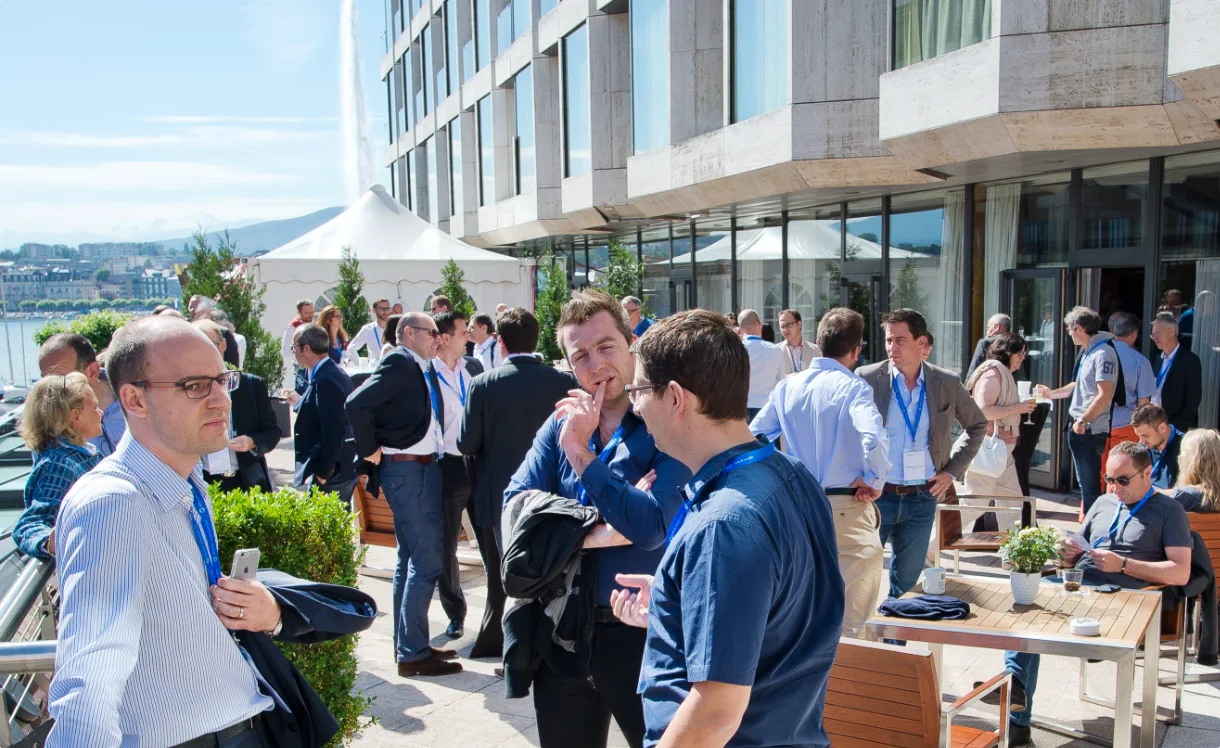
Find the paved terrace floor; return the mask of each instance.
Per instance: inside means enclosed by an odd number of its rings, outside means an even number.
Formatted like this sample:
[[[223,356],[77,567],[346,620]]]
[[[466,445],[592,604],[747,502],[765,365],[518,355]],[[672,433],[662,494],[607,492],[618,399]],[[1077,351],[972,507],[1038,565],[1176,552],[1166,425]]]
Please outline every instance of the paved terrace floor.
[[[418,746],[432,748],[522,748],[539,744],[531,699],[505,699],[503,681],[494,676],[495,661],[467,659],[486,602],[485,579],[481,567],[463,566],[463,586],[469,607],[465,637],[453,642],[442,634],[448,622],[435,597],[429,616],[435,646],[457,646],[465,672],[441,678],[399,678],[392,648],[391,581],[362,576],[359,586],[376,599],[381,611],[373,627],[361,636],[357,651],[359,666],[357,687],[374,700],[367,713],[375,719],[352,744],[361,748]],[[1078,700],[1078,663],[1073,659],[1044,656],[1035,701],[1036,714],[1108,738],[1113,732],[1113,712]],[[1181,726],[1158,725],[1157,745],[1166,748],[1220,748],[1220,683],[1188,685],[1184,697],[1185,715]],[[951,674],[942,686],[946,704],[970,690],[973,682],[988,679],[1004,670],[1001,652],[950,646],[945,648],[945,673]],[[1075,528],[1076,512],[1067,496],[1037,491],[1039,521]],[[1089,693],[1113,699],[1116,673],[1114,663],[1089,665]],[[276,485],[291,483],[292,442],[286,438],[269,458]],[[995,554],[962,554],[962,572],[1003,576]],[[1087,746],[1091,744],[1035,729],[1034,742],[1040,748]],[[962,723],[993,727],[999,714],[993,706],[968,711]],[[367,564],[392,570],[396,554],[391,548],[369,547]],[[1172,675],[1172,653],[1166,647],[1161,662],[1162,676]],[[1157,697],[1162,710],[1172,702],[1173,690],[1162,687]],[[610,745],[617,748],[627,744],[612,724]],[[1137,665],[1135,692],[1141,694],[1142,662]],[[1187,673],[1216,672],[1189,662]],[[948,566],[951,559],[946,555],[942,564]]]

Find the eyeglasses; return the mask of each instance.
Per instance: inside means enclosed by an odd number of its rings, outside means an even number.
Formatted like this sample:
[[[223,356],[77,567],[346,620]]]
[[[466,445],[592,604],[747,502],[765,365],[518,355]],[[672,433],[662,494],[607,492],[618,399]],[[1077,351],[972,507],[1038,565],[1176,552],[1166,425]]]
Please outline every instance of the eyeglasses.
[[[780,329],[785,330],[789,329],[798,323],[793,322],[791,323],[780,323]]]
[[[625,306],[624,311],[629,314],[633,314],[642,310],[639,307],[635,308],[626,308]]]
[[[378,306],[373,308],[375,312],[385,312],[390,311],[390,306]]]
[[[638,385],[633,384],[624,386],[624,388],[632,404],[637,404],[640,393],[658,388],[666,386],[665,384],[642,384]]]
[[[1116,484],[1122,487],[1128,487],[1135,478],[1143,471],[1141,471],[1126,477],[1120,477],[1104,476],[1103,480],[1107,485],[1112,484]]]
[[[236,389],[240,381],[241,370],[232,370],[215,377],[191,377],[175,382],[157,382],[144,380],[132,382],[132,385],[143,388],[164,387],[173,387],[182,390],[188,399],[197,400],[207,398],[211,393],[213,384],[219,384],[227,392],[231,392]]]
[[[438,330],[431,328],[425,328],[416,326],[412,326],[408,325],[409,328],[429,333],[432,338],[439,338],[440,334]]]

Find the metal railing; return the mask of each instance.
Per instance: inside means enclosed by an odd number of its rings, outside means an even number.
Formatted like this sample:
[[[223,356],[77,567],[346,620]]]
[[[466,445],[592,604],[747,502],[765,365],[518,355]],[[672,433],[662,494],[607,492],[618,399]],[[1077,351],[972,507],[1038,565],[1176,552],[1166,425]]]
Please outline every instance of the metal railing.
[[[21,556],[14,548],[0,560],[0,570],[19,570],[14,580],[0,598],[0,679],[0,717],[4,725],[0,732],[0,748],[5,748],[20,740],[45,718],[46,693],[54,668],[56,644],[56,615],[59,592],[54,584],[54,567],[51,563]],[[0,534],[0,542],[9,541],[9,533]]]

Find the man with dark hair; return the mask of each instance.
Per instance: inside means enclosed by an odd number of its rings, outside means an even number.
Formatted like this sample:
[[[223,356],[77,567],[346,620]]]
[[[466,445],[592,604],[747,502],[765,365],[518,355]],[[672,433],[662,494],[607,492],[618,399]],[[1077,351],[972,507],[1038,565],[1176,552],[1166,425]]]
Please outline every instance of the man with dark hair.
[[[120,405],[106,378],[106,373],[98,360],[92,344],[83,336],[73,333],[57,333],[46,340],[39,349],[38,363],[41,375],[63,375],[75,371],[85,374],[103,412],[101,435],[89,440],[103,457],[112,454],[126,431],[126,422]]]
[[[784,353],[779,347],[766,342],[762,336],[762,321],[758,313],[752,309],[745,309],[737,316],[737,322],[743,335],[743,341],[750,357],[748,418],[752,420],[766,403],[773,389],[785,376]]]
[[[779,347],[787,354],[783,372],[785,376],[806,370],[815,358],[822,356],[818,346],[805,341],[803,337],[803,323],[801,313],[795,309],[784,309],[779,316],[779,328],[784,341]]]
[[[1176,485],[1179,472],[1179,457],[1184,434],[1169,422],[1166,412],[1158,405],[1148,404],[1135,409],[1131,424],[1139,442],[1150,450],[1153,467],[1151,478],[1154,486],[1168,490]]]
[[[1070,539],[1063,552],[1064,565],[1084,570],[1084,582],[1091,585],[1112,584],[1132,590],[1155,584],[1176,587],[1189,582],[1193,542],[1186,513],[1175,499],[1155,491],[1150,479],[1151,461],[1147,448],[1125,441],[1112,449],[1106,465],[1106,484],[1111,492],[1101,496],[1092,504],[1079,533],[1089,547],[1079,547]],[[1007,652],[1006,667],[1013,675],[1010,718],[1009,746],[1030,745],[1030,720],[1040,661],[1039,654]],[[1133,666],[1120,664],[1118,678],[1130,682],[1134,679]],[[997,693],[986,702],[999,704]]]
[[[859,375],[872,387],[875,403],[884,420],[889,442],[889,472],[877,505],[881,515],[880,542],[892,541],[889,596],[896,599],[913,587],[923,567],[938,502],[950,492],[954,479],[961,479],[981,445],[987,429],[987,421],[956,374],[924,362],[920,353],[928,332],[924,317],[913,309],[897,309],[883,316],[888,361],[860,368]],[[963,434],[954,442],[951,431],[955,420],[962,427]]]
[[[594,506],[608,523],[586,541],[597,564],[592,650],[588,678],[558,671],[544,659],[534,675],[533,694],[542,748],[561,746],[604,747],[611,713],[633,748],[642,746],[644,727],[642,709],[636,690],[644,646],[644,634],[617,621],[609,607],[617,573],[653,573],[661,556],[667,528],[681,504],[680,486],[691,478],[686,466],[658,450],[645,424],[632,412],[625,387],[633,377],[632,333],[620,303],[599,290],[588,290],[575,294],[562,310],[557,327],[557,339],[582,389],[571,391],[537,433],[530,451],[505,490],[505,503],[524,491],[541,490]],[[654,473],[651,491],[642,490],[636,483]]]
[[[1178,336],[1179,328],[1178,322],[1168,313],[1160,313],[1153,322],[1151,336],[1160,353],[1159,358],[1156,362],[1156,392],[1152,398],[1152,402],[1164,408],[1171,424],[1182,432],[1198,426],[1198,412],[1202,397],[1202,372],[1200,359],[1197,355],[1180,344]]]
[[[440,460],[443,512],[443,564],[438,586],[442,607],[450,621],[445,634],[450,638],[460,638],[464,632],[464,622],[467,606],[461,587],[460,570],[456,554],[459,536],[462,528],[462,512],[470,508],[473,515],[472,486],[466,463],[458,447],[459,433],[471,381],[484,370],[478,360],[464,356],[468,339],[465,314],[461,312],[441,312],[433,317],[441,339],[438,349],[428,368],[430,383],[440,402],[444,450]]]
[[[298,394],[303,393],[306,386],[306,374],[300,368],[296,362],[292,349],[295,330],[303,324],[312,322],[314,317],[314,307],[312,301],[308,299],[301,299],[296,302],[296,309],[297,315],[290,321],[281,337],[281,348],[286,364],[285,371],[294,371],[294,389]]]
[[[470,337],[475,346],[473,355],[481,362],[485,371],[489,371],[503,363],[503,355],[500,350],[496,332],[496,326],[489,314],[480,313],[475,315],[470,324]]]
[[[1113,408],[1110,431],[1103,456],[1103,466],[1108,459],[1108,453],[1117,443],[1138,441],[1138,437],[1132,425],[1132,416],[1137,408],[1149,403],[1151,397],[1156,391],[1155,375],[1148,359],[1135,349],[1141,326],[1140,319],[1132,313],[1120,311],[1112,314],[1107,322],[1109,330],[1114,337],[1112,341],[1118,356],[1123,375],[1126,402]]]
[[[806,370],[787,378],[776,387],[766,405],[751,424],[751,431],[773,440],[782,434],[786,452],[800,461],[818,481],[829,498],[836,535],[839,567],[845,587],[845,609],[841,635],[858,638],[867,619],[874,613],[883,576],[883,549],[879,539],[879,513],[873,501],[879,497],[891,467],[888,455],[888,437],[869,385],[853,372],[863,344],[864,317],[851,309],[835,308],[824,314],[818,326],[817,341],[827,358],[814,358]]]
[[[555,405],[579,384],[573,376],[543,364],[533,354],[538,342],[539,326],[533,314],[522,308],[513,308],[501,313],[498,319],[499,339],[496,346],[504,363],[471,380],[457,443],[458,449],[472,460],[474,473],[473,520],[478,536],[478,545],[487,576],[487,605],[479,633],[470,656],[501,658],[503,647],[502,621],[505,599],[500,570],[501,540],[500,536],[501,516],[505,488],[524,459],[537,432],[555,411]]]
[[[349,504],[357,479],[355,471],[355,452],[352,429],[344,405],[353,388],[350,377],[329,356],[329,333],[316,323],[305,323],[296,329],[293,349],[297,364],[307,373],[307,388],[302,396],[292,392],[289,397],[297,414],[294,424],[295,485],[306,490],[313,484],[325,490],[338,492],[340,499]]]
[[[1043,385],[1037,385],[1036,389],[1048,400],[1070,398],[1069,415],[1071,422],[1068,442],[1080,490],[1083,512],[1087,512],[1101,492],[1100,477],[1103,466],[1101,460],[1109,434],[1111,405],[1117,395],[1117,383],[1121,373],[1117,351],[1112,342],[1113,335],[1102,330],[1102,319],[1095,311],[1078,305],[1063,319],[1073,343],[1081,348],[1072,381],[1054,391]]]
[[[441,295],[437,295],[432,298],[429,312],[433,315],[443,312],[447,312],[452,311],[452,305],[450,300],[447,296]]]
[[[659,445],[677,457],[695,475],[685,488],[687,500],[669,527],[666,550],[654,574],[620,575],[619,581],[636,592],[615,592],[613,605],[621,620],[649,630],[640,677],[648,744],[707,746],[828,746],[822,715],[829,672],[835,656],[843,611],[843,590],[836,562],[834,542],[826,532],[831,510],[819,485],[799,461],[776,451],[773,443],[755,440],[744,419],[748,398],[749,353],[720,315],[702,309],[678,313],[657,323],[638,343],[631,401]]]
[[[373,303],[372,308],[375,316],[373,320],[363,326],[351,340],[347,350],[350,355],[355,356],[362,347],[367,349],[367,356],[374,365],[380,360],[382,348],[387,338],[386,333],[386,328],[391,312],[390,302],[384,298],[380,298]]]
[[[439,457],[444,454],[443,417],[437,388],[433,387],[425,373],[439,346],[440,334],[431,316],[418,312],[404,314],[397,331],[398,347],[383,357],[370,377],[347,398],[347,413],[352,426],[358,455],[378,468],[378,478],[393,515],[398,557],[393,582],[394,642],[399,675],[405,677],[454,674],[463,670],[453,649],[437,649],[430,646],[428,611],[443,565],[443,506]]]

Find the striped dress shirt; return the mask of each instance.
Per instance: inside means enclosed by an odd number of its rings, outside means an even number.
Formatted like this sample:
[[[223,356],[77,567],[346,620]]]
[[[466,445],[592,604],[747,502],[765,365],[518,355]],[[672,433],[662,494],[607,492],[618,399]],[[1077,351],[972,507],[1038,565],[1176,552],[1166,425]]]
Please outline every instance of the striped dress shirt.
[[[56,721],[46,746],[170,746],[222,729],[274,707],[272,699],[260,692],[255,672],[213,610],[201,554],[192,532],[190,485],[127,432],[113,454],[73,487],[63,502],[57,525],[58,571],[62,595],[55,677],[50,688],[50,712]],[[205,492],[199,467],[189,478]]]

